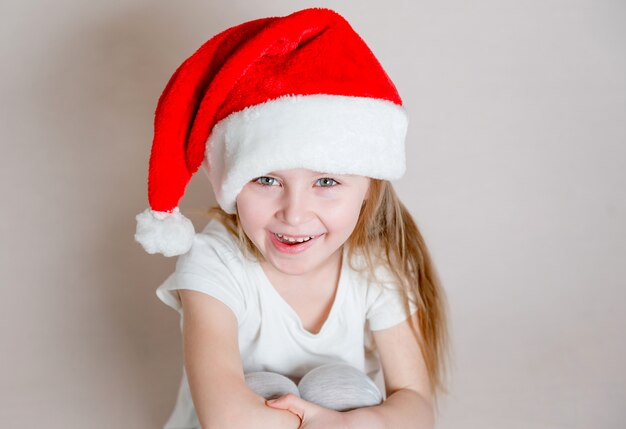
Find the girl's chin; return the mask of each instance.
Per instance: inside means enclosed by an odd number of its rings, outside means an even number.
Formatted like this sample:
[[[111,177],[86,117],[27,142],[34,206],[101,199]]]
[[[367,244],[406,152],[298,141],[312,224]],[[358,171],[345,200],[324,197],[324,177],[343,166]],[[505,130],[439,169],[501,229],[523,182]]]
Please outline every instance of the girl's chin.
[[[265,268],[278,273],[282,275],[295,276],[300,276],[305,275],[313,271],[313,267],[309,265],[301,264],[295,264],[292,260],[285,263],[280,263],[280,262],[271,260],[269,261],[266,260],[264,264]]]

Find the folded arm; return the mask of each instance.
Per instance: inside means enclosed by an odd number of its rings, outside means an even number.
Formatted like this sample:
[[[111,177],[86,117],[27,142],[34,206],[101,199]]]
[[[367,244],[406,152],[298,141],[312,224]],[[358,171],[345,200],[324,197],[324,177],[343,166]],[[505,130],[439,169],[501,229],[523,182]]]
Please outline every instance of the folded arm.
[[[432,395],[430,388],[428,372],[420,349],[417,343],[407,320],[400,324],[390,328],[374,332],[374,337],[381,359],[387,394],[387,398],[381,405],[357,409],[346,413],[346,420],[348,428],[371,429],[387,428],[400,429],[433,429],[435,422]],[[418,323],[414,315],[414,322]]]
[[[183,308],[183,336],[184,362],[194,406],[202,428],[207,429],[239,428],[256,429],[297,429],[301,420],[289,411],[269,408],[265,404],[265,400],[250,390],[246,385],[238,345],[238,330],[236,316],[225,304],[210,296],[200,292],[189,290],[179,290]]]

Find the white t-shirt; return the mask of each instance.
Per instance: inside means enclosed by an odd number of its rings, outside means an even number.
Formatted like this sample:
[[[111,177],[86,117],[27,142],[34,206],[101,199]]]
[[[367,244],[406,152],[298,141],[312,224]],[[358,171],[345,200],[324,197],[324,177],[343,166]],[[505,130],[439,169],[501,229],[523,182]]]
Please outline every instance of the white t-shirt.
[[[233,311],[238,322],[238,338],[244,373],[259,371],[277,372],[291,378],[295,383],[311,369],[329,362],[347,363],[364,372],[384,391],[380,362],[371,332],[391,327],[407,319],[400,293],[391,278],[382,267],[375,272],[381,283],[373,282],[370,275],[353,270],[347,262],[347,252],[344,248],[339,282],[332,308],[320,331],[315,334],[305,330],[296,312],[273,287],[259,263],[244,256],[235,239],[218,220],[211,220],[201,233],[196,234],[191,250],[178,258],[176,269],[156,291],[158,298],[182,314],[182,308],[177,289],[189,289],[205,293],[221,301]],[[184,370],[175,408],[165,428],[199,428]],[[411,314],[417,307],[410,302]],[[364,266],[359,258],[355,266]]]

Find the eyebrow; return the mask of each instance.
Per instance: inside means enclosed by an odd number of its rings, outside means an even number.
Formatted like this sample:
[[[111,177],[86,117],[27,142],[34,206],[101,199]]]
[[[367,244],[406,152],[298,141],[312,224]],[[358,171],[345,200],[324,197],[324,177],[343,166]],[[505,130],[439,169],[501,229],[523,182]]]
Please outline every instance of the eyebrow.
[[[351,175],[345,174],[341,174],[325,172],[313,172],[308,176],[312,177],[316,176],[331,177],[346,177]],[[272,172],[265,173],[265,175],[278,176],[283,177],[282,175],[277,172],[272,171]]]

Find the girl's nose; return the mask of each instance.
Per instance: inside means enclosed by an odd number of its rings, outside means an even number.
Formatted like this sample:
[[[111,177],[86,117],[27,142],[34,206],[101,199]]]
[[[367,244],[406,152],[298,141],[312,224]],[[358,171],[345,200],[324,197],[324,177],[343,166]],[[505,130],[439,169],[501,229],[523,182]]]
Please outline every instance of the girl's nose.
[[[311,219],[312,215],[310,204],[310,198],[305,193],[299,192],[289,191],[284,193],[284,197],[282,202],[281,213],[282,221],[291,225],[300,225],[306,223]]]

